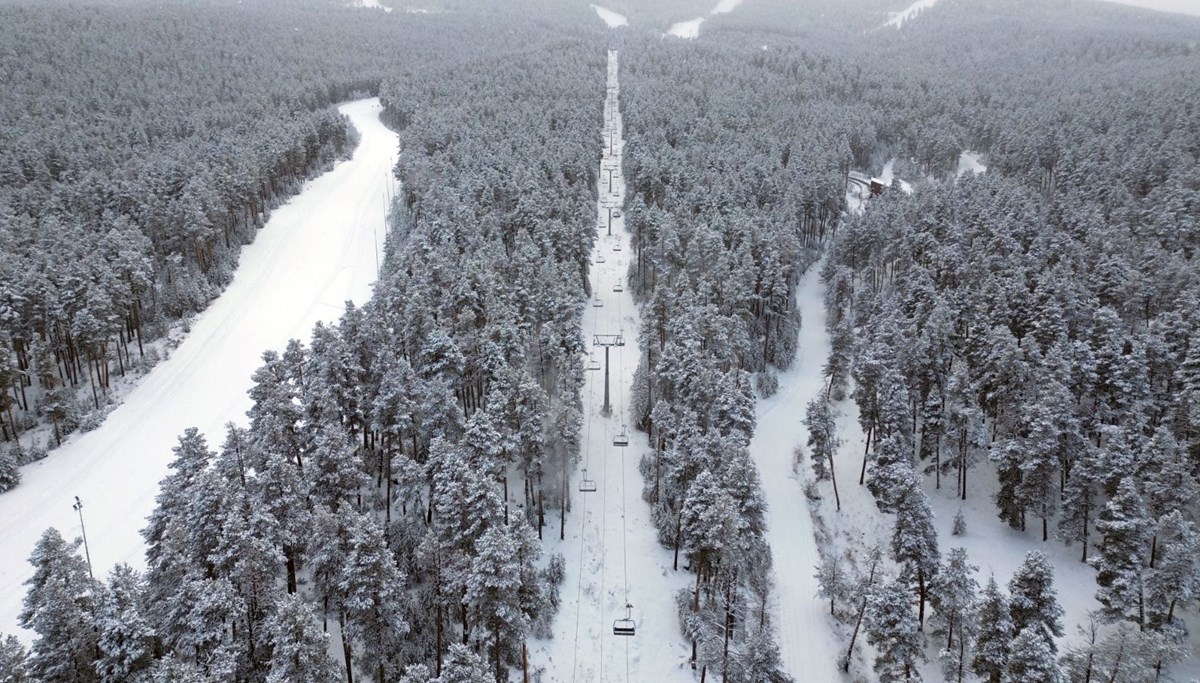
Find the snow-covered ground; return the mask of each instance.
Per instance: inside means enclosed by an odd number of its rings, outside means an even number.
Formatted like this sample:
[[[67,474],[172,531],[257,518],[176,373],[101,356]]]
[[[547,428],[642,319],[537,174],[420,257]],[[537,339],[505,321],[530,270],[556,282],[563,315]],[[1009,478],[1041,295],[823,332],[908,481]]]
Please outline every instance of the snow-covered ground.
[[[609,9],[593,4],[589,7],[591,7],[605,23],[608,27],[615,28],[628,25],[628,19],[623,15]]]
[[[986,173],[987,167],[980,161],[981,155],[979,152],[971,151],[963,151],[959,156],[956,172],[956,177],[961,176],[965,173],[979,174]]]
[[[620,172],[623,143],[616,74],[617,52],[609,52],[609,94],[605,104],[604,139],[613,138],[601,158],[597,225],[604,224],[597,236],[589,282],[601,306],[588,305],[581,324],[590,343],[596,335],[623,335],[625,345],[609,347],[610,416],[603,415],[605,349],[593,346],[593,357],[602,369],[587,372],[584,400],[585,419],[581,460],[571,486],[572,506],[567,522],[565,541],[548,540],[546,550],[564,554],[567,574],[561,589],[561,609],[554,622],[552,639],[531,642],[530,655],[533,670],[544,668],[546,683],[569,681],[605,682],[646,681],[666,683],[691,681],[690,648],[681,637],[673,596],[690,583],[685,573],[671,570],[671,554],[658,543],[648,504],[640,497],[644,482],[638,468],[639,457],[650,449],[646,435],[629,427],[630,391],[638,359],[639,316],[629,291],[614,292],[615,285],[624,284],[629,255],[624,219],[615,215],[624,202],[625,186]],[[631,637],[613,635],[613,622],[626,616],[625,604],[631,604],[637,634]],[[614,447],[613,438],[625,428],[630,446]],[[579,491],[585,468],[587,479],[596,483],[595,492]],[[609,211],[613,213],[609,237]]]
[[[377,259],[385,233],[385,200],[399,139],[380,122],[377,98],[345,103],[338,109],[350,118],[362,138],[351,159],[304,185],[302,192],[274,211],[253,244],[243,248],[237,273],[225,292],[195,321],[190,334],[169,359],[156,366],[97,430],[72,437],[46,459],[24,467],[22,485],[0,496],[0,632],[18,633],[17,617],[31,568],[26,559],[45,528],[55,526],[67,537],[79,535],[79,519],[72,507],[74,496],[81,496],[92,561],[99,579],[118,561],[144,567],[143,543],[139,533],[150,511],[179,433],[193,425],[219,445],[227,421],[245,422],[251,376],[266,349],[281,349],[290,338],[307,339],[314,323],[339,318],[346,300],[365,303],[377,274]]]
[[[894,173],[895,158],[888,161],[881,170],[880,176],[878,178],[885,187],[890,187],[892,182],[896,177]],[[899,180],[901,188],[906,194],[912,194],[914,188],[906,181],[902,179]]]
[[[357,6],[367,8],[383,9],[387,12],[391,12],[392,8],[387,6],[381,5],[378,0],[358,0],[356,7]]]
[[[720,0],[710,13],[714,15],[728,13],[732,11],[741,4],[742,4],[743,0]]]
[[[704,17],[676,23],[668,28],[666,35],[687,39],[696,39],[699,35],[700,25],[705,21]]]
[[[808,402],[823,390],[822,368],[831,346],[825,328],[824,296],[819,263],[810,267],[799,283],[797,300],[802,320],[796,361],[787,372],[779,375],[779,393],[758,402],[756,430],[750,445],[750,452],[758,466],[767,505],[767,540],[772,548],[776,586],[774,612],[777,636],[786,670],[796,681],[836,681],[840,675],[835,662],[839,646],[831,630],[825,603],[816,600],[818,586],[813,570],[821,562],[807,502],[802,490],[802,479],[793,472],[793,448],[807,439],[807,432],[801,421]]]
[[[664,36],[668,35],[686,39],[693,39],[698,38],[701,24],[706,20],[704,16],[689,20],[678,22],[670,26]],[[717,15],[731,12],[745,0],[718,0],[716,6],[710,11],[710,15]]]
[[[922,11],[935,5],[939,0],[917,0],[908,7],[901,11],[892,13],[891,18],[883,26],[892,26],[898,29]]]

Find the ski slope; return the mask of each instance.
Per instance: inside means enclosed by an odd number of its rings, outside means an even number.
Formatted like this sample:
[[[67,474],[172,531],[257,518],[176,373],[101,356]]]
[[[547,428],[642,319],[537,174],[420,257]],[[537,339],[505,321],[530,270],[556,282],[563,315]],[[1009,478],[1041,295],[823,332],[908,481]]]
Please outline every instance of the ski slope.
[[[825,328],[824,294],[817,263],[810,267],[799,283],[797,301],[802,318],[797,357],[791,368],[779,376],[779,390],[774,396],[758,401],[756,430],[750,444],[750,452],[758,466],[767,505],[767,539],[772,550],[775,583],[774,620],[785,670],[797,681],[835,681],[841,678],[836,662],[840,647],[832,632],[825,603],[816,599],[818,588],[814,573],[821,560],[801,479],[793,472],[793,449],[807,440],[807,431],[802,422],[808,402],[823,390],[823,365],[830,351],[830,340]]]
[[[561,610],[555,618],[552,640],[532,641],[530,655],[534,670],[543,669],[545,683],[571,681],[594,683],[641,681],[664,683],[691,681],[690,649],[680,633],[673,595],[690,583],[687,574],[671,570],[671,554],[658,543],[648,504],[641,499],[643,480],[638,468],[639,458],[650,449],[646,435],[627,427],[628,447],[615,447],[612,438],[631,422],[629,394],[639,355],[637,341],[640,318],[629,291],[614,292],[614,285],[624,285],[629,260],[628,239],[623,216],[615,216],[624,201],[625,187],[620,171],[623,146],[616,51],[609,51],[609,92],[606,101],[597,218],[598,231],[589,280],[594,297],[583,314],[582,329],[589,343],[598,335],[623,335],[624,345],[608,347],[611,415],[604,415],[605,348],[590,346],[601,369],[587,372],[583,395],[585,419],[581,459],[572,481],[570,512],[563,541],[547,541],[547,550],[565,555],[566,576],[561,588]],[[634,637],[614,636],[612,622],[626,616],[625,604],[631,604],[637,632]],[[587,479],[596,483],[595,492],[579,491],[585,468]]]
[[[24,467],[21,485],[0,497],[0,632],[17,634],[17,617],[32,568],[26,560],[45,528],[55,526],[68,538],[79,535],[80,522],[72,506],[75,496],[81,496],[91,558],[99,579],[118,561],[144,567],[143,544],[139,532],[150,513],[179,433],[196,425],[218,447],[227,421],[245,422],[251,378],[265,349],[281,349],[290,338],[307,339],[314,323],[339,318],[346,300],[364,303],[369,296],[385,231],[385,195],[398,149],[398,137],[381,124],[377,98],[343,103],[338,109],[350,118],[362,138],[351,159],[304,185],[299,194],[273,212],[254,242],[243,249],[237,273],[225,292],[194,322],[191,333],[170,358],[153,369],[96,431],[75,435],[45,459]]]
[[[609,9],[594,4],[590,5],[604,23],[610,28],[616,28],[629,25],[628,19],[623,15]]]

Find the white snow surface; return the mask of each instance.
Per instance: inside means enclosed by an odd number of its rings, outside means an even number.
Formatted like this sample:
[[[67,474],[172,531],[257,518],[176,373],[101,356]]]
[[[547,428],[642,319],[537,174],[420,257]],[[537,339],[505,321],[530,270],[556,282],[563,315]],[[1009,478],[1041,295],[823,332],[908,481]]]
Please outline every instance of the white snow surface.
[[[705,21],[704,16],[689,20],[675,23],[668,28],[666,35],[687,39],[694,39],[699,36],[700,26]],[[745,0],[718,0],[716,6],[710,11],[710,15],[717,15],[731,12]]]
[[[606,24],[609,28],[615,28],[628,25],[628,19],[623,15],[609,9],[593,4],[590,6]]]
[[[640,457],[651,449],[645,433],[632,431],[629,396],[639,355],[637,342],[640,317],[629,291],[614,292],[615,284],[624,284],[629,261],[628,240],[623,217],[612,216],[610,237],[608,225],[610,209],[614,213],[624,204],[625,186],[620,173],[623,143],[616,52],[609,51],[609,93],[605,105],[603,140],[613,139],[601,155],[597,225],[601,225],[592,254],[593,264],[589,277],[594,299],[602,301],[600,308],[589,302],[581,321],[585,337],[590,343],[595,335],[624,335],[625,346],[609,347],[611,416],[603,415],[605,349],[592,347],[602,369],[587,372],[583,396],[585,418],[581,459],[570,489],[571,503],[563,542],[554,534],[545,542],[546,550],[564,554],[566,574],[561,590],[561,608],[553,623],[553,639],[530,641],[531,669],[543,669],[545,683],[571,681],[595,683],[638,681],[665,683],[693,681],[689,646],[681,636],[673,596],[691,583],[686,571],[672,571],[672,554],[658,543],[648,504],[641,498],[643,479],[637,466]],[[626,616],[625,604],[631,604],[637,632],[633,638],[613,635],[613,622]],[[598,489],[587,493],[577,490],[585,468]],[[626,425],[629,447],[614,447],[613,438]]]
[[[365,8],[384,9],[385,11],[390,13],[393,9],[390,7],[384,6],[379,3],[379,0],[359,0],[357,6]]]
[[[961,176],[965,173],[979,174],[986,173],[987,167],[980,161],[981,155],[979,152],[965,150],[959,156],[956,172],[956,177]]]
[[[883,26],[893,26],[898,29],[913,18],[922,11],[935,5],[938,0],[917,0],[908,7],[901,11],[892,13],[892,17]]]
[[[742,4],[743,0],[720,0],[710,13],[714,15],[732,12],[737,7]]]
[[[346,300],[365,303],[377,274],[377,260],[385,230],[385,195],[398,149],[398,137],[381,123],[378,98],[343,103],[338,110],[349,117],[362,138],[352,158],[304,185],[300,193],[274,211],[251,245],[244,247],[236,275],[224,293],[195,320],[190,334],[169,359],[155,367],[96,431],[74,436],[47,457],[22,469],[23,483],[0,497],[0,631],[30,639],[31,634],[18,629],[17,617],[32,568],[26,560],[46,527],[57,527],[67,539],[80,535],[79,519],[72,507],[74,496],[81,496],[91,557],[98,579],[119,561],[144,568],[144,543],[139,533],[152,509],[178,437],[187,427],[198,426],[214,448],[224,439],[224,425],[232,420],[244,423],[252,372],[260,365],[263,350],[282,349],[290,338],[307,339],[314,323],[340,318]]]
[[[673,24],[668,30],[666,35],[669,35],[685,39],[696,39],[699,35],[700,25],[705,21],[704,17],[698,18]]]
[[[892,182],[895,177],[894,170],[895,158],[888,161],[881,170],[881,175],[877,178],[885,187],[890,187]],[[907,194],[912,194],[913,188],[907,181],[901,179],[899,180],[902,190]]]
[[[807,440],[807,431],[802,422],[808,402],[823,390],[823,365],[829,353],[830,343],[825,327],[824,293],[819,263],[811,266],[799,283],[797,300],[802,322],[796,359],[790,369],[779,376],[779,390],[774,396],[758,401],[756,429],[750,445],[750,452],[758,466],[767,505],[766,538],[772,549],[775,584],[773,615],[785,670],[797,681],[835,681],[841,678],[836,662],[840,647],[832,631],[825,603],[816,599],[818,585],[814,575],[820,561],[811,515],[802,488],[802,480],[793,470],[793,448]]]

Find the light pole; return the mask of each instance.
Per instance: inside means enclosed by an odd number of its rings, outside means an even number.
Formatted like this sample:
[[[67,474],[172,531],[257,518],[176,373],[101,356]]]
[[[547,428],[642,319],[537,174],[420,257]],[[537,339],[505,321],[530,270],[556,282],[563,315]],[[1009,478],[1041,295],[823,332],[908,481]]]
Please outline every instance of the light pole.
[[[85,551],[85,556],[88,562],[89,576],[94,579],[94,577],[86,535],[86,531],[82,515],[83,504],[81,500],[78,496],[75,496],[75,502],[72,507],[78,512],[80,521],[81,529]]]

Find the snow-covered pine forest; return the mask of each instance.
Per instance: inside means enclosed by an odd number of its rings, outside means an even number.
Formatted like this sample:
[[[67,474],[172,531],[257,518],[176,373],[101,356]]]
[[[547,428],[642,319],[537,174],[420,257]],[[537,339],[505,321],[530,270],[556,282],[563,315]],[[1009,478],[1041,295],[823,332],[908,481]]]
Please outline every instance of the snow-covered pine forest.
[[[73,525],[47,529],[34,546],[1,537],[0,579],[23,588],[0,597],[0,683],[49,682],[717,680],[744,683],[795,681],[1169,681],[1199,677],[1200,509],[1200,227],[1200,19],[1083,0],[788,2],[781,0],[559,2],[222,0],[175,4],[12,1],[0,6],[0,220],[0,492],[20,486],[23,472],[70,471],[77,431],[104,432],[197,322],[210,322],[247,246],[282,208],[365,143],[336,105],[375,96],[400,148],[387,192],[327,226],[341,231],[387,211],[386,242],[369,302],[336,304],[304,338],[262,349],[253,376],[224,378],[249,387],[249,412],[223,429],[185,429],[173,445],[116,455],[127,465],[166,473],[138,539],[104,531],[79,540],[87,514],[122,503],[104,498],[98,463],[79,461],[93,486]],[[7,507],[15,492],[0,495],[0,515],[42,528],[50,515]],[[621,332],[612,373],[599,369],[607,332]],[[601,377],[614,383],[613,410],[599,409]],[[192,424],[210,424],[218,406],[196,405]],[[39,501],[56,489],[38,477]]]

